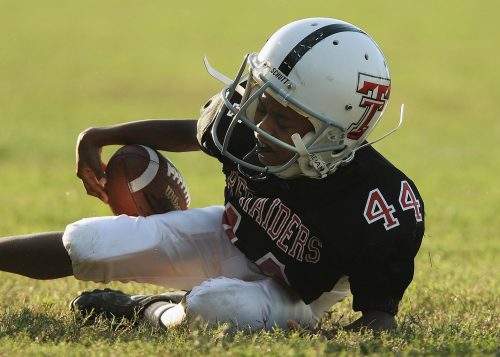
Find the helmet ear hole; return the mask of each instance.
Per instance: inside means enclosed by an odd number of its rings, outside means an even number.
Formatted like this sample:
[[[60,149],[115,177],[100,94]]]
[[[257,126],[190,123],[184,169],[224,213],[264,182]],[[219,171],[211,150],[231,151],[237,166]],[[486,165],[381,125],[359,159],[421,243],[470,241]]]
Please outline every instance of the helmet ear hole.
[[[332,127],[325,132],[325,137],[331,142],[336,145],[341,143],[345,137],[343,133],[340,129]]]

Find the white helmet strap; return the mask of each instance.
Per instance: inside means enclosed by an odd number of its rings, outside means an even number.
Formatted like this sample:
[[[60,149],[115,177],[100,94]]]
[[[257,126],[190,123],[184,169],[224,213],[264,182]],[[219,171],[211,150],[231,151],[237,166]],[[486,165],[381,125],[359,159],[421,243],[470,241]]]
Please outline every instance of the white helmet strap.
[[[317,178],[323,178],[335,171],[338,165],[331,166],[327,163],[317,154],[308,152],[304,142],[298,133],[296,133],[291,136],[291,138],[299,154],[298,162],[302,172],[307,176]]]

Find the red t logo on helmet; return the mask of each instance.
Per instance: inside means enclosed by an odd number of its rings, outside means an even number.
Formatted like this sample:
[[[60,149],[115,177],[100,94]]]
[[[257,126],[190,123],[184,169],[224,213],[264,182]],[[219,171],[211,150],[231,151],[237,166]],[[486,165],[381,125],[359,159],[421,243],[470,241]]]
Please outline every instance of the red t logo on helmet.
[[[390,95],[390,81],[389,79],[377,77],[361,73],[358,74],[358,81],[357,92],[363,95],[359,104],[360,107],[364,107],[365,111],[358,122],[352,125],[348,130],[347,137],[352,140],[357,140],[364,134],[377,111],[382,111]]]

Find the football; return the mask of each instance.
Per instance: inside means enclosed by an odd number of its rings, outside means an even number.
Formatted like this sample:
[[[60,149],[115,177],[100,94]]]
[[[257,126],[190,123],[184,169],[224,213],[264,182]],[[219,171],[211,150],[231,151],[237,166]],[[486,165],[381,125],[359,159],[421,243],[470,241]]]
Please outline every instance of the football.
[[[109,206],[115,215],[125,214],[131,216],[146,216],[163,213],[175,210],[184,210],[188,208],[190,203],[190,197],[187,185],[179,172],[171,161],[157,151],[142,145],[126,145],[117,150],[110,159],[106,168],[106,176],[107,180],[105,188],[109,198]]]

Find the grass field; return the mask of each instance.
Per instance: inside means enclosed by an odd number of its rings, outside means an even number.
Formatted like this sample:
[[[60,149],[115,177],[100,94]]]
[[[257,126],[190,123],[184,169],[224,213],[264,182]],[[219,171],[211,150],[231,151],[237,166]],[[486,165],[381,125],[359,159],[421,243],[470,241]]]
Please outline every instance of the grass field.
[[[395,125],[401,101],[406,104],[406,123],[398,133],[375,146],[414,179],[427,203],[427,233],[417,260],[416,276],[402,303],[398,331],[380,336],[343,332],[333,340],[278,331],[248,335],[225,336],[222,329],[206,330],[201,326],[168,332],[125,326],[118,328],[104,321],[94,326],[83,326],[69,313],[66,303],[80,291],[97,286],[72,279],[40,282],[0,272],[0,355],[250,355],[406,355],[500,355],[500,236],[500,124],[497,111],[500,95],[500,73],[498,67],[500,28],[497,20],[500,4],[497,0],[457,1],[303,1],[287,0],[242,2],[210,1],[112,1],[0,0],[0,236],[63,229],[67,223],[83,217],[109,214],[108,208],[86,195],[74,172],[74,143],[79,132],[87,127],[145,118],[196,118],[200,105],[220,86],[205,73],[201,59],[205,53],[215,67],[233,76],[245,52],[258,50],[268,35],[285,23],[301,17],[321,16],[342,18],[363,27],[379,42],[389,60],[393,82],[391,104],[373,138]],[[188,182],[195,207],[222,203],[223,180],[218,163],[198,153],[169,154]],[[335,307],[325,325],[345,324],[355,319],[348,300]],[[160,292],[157,287],[134,284],[111,284],[128,292]],[[109,157],[115,148],[106,148],[105,157]]]

